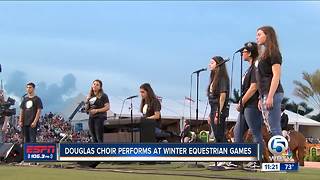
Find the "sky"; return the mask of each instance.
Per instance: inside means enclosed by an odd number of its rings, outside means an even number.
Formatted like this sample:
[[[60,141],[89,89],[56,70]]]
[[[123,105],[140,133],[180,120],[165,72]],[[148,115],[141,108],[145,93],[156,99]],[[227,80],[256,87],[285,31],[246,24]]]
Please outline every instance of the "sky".
[[[101,79],[104,83],[104,89],[111,99],[111,110],[118,113],[123,98],[133,95],[138,94],[140,85],[145,82],[150,82],[157,95],[182,105],[185,97],[189,95],[190,87],[190,76],[193,71],[202,68],[207,67],[211,57],[218,55],[231,58],[234,51],[242,47],[246,41],[255,41],[256,29],[264,25],[270,25],[274,27],[277,33],[283,60],[281,80],[285,90],[285,96],[299,102],[301,100],[293,95],[294,86],[293,80],[301,80],[303,70],[311,73],[319,68],[318,54],[319,50],[320,14],[320,2],[264,2],[260,1],[224,2],[205,1],[201,2],[192,1],[182,2],[146,2],[66,2],[58,1],[56,2],[0,2],[0,62],[2,66],[0,77],[4,82],[7,94],[19,99],[24,93],[25,83],[31,81],[37,83],[37,93],[43,100],[47,111],[62,111],[72,98],[81,93],[86,95],[94,79]],[[235,56],[234,67],[235,72],[231,73],[231,60],[227,63],[229,74],[233,76],[233,88],[239,88],[240,66],[239,56]],[[202,72],[200,78],[200,102],[206,102],[206,95],[205,90],[208,83],[209,72]],[[180,111],[171,103],[167,108],[175,112]],[[135,106],[139,106],[139,98],[134,101]],[[195,97],[195,86],[192,87],[193,97]]]

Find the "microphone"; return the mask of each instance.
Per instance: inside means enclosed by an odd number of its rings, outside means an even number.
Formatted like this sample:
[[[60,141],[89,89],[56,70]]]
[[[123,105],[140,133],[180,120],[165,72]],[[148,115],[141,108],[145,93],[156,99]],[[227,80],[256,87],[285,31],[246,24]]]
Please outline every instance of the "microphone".
[[[224,64],[230,60],[230,58],[226,58],[228,59],[223,60],[221,63],[217,64],[217,66],[220,66]]]
[[[245,49],[249,49],[247,48],[251,49],[255,47],[253,46],[258,46],[254,44],[257,44],[253,42],[249,42],[245,44],[244,47],[241,48],[234,53],[235,54],[244,50]]]
[[[193,72],[192,74],[199,73],[203,71],[207,71],[207,68],[203,68],[198,70]]]
[[[136,98],[140,96],[136,95],[133,95],[135,96],[131,96],[125,99],[126,100]]]
[[[239,49],[235,52],[233,53],[235,54],[239,52],[241,52],[247,47],[243,47]]]

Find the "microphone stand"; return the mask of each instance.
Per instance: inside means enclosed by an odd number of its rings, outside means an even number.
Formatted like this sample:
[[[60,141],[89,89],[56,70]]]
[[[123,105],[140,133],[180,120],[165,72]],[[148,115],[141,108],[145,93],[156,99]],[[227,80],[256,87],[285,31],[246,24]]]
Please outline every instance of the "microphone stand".
[[[129,106],[130,112],[130,122],[131,126],[130,124],[131,128],[131,143],[133,143],[133,106],[132,99],[137,97],[139,96],[131,96],[129,97],[124,100],[123,100],[120,114],[121,116],[122,112],[122,111],[125,101],[130,99],[130,108]]]
[[[242,120],[242,116],[243,116],[242,112],[243,110],[242,97],[243,89],[242,82],[243,76],[242,78],[243,74],[242,76],[243,72],[243,58],[242,54],[243,55],[242,51],[240,51],[240,78],[241,76],[240,81],[240,101],[239,99],[240,107],[240,120]]]
[[[131,98],[130,101],[130,113],[131,127],[131,143],[135,142],[134,141],[133,134],[134,136],[133,129],[133,106],[132,99],[134,98]]]
[[[197,78],[196,91],[196,121],[198,124],[199,109],[199,102],[198,104],[199,100],[199,78],[200,72],[195,73],[197,74]],[[199,129],[199,126],[198,127]]]
[[[124,99],[122,105],[119,117],[119,122],[122,114],[122,113],[125,101],[130,99],[130,108],[129,106],[130,112],[130,118],[131,134],[131,143],[135,142],[134,141],[133,135],[134,137],[133,128],[134,130],[133,125],[133,121],[134,123],[133,118],[133,103],[132,99],[136,97],[139,97],[137,96],[133,97],[134,96]],[[120,122],[119,123],[120,125]]]
[[[199,80],[200,72],[203,72],[201,71],[197,71],[193,73],[196,73],[197,77],[196,88],[196,123],[198,124],[197,127],[199,130],[199,123],[198,121],[199,117],[198,119],[199,115],[199,102],[198,104],[199,100]],[[198,162],[195,162],[195,164],[190,164],[189,167],[192,168],[204,168],[205,166],[201,164],[198,164]]]

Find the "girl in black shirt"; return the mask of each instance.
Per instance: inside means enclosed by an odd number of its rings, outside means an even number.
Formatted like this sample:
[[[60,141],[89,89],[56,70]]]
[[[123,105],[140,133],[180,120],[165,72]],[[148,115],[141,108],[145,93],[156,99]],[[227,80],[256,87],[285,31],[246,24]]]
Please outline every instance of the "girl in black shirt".
[[[260,94],[259,105],[259,109],[262,110],[263,115],[266,120],[266,123],[273,136],[276,135],[281,135],[281,103],[283,98],[284,92],[280,80],[281,71],[282,57],[278,45],[278,43],[275,31],[271,26],[264,26],[257,29],[257,43],[259,47],[259,54],[258,61],[256,61],[255,65],[257,69],[256,73],[258,85],[258,89]]]
[[[245,73],[242,78],[242,86],[243,92],[241,97],[242,101],[242,104],[238,103],[237,109],[242,115],[242,119],[240,119],[240,114],[239,115],[234,129],[235,141],[237,143],[243,143],[244,141],[243,137],[245,130],[245,124],[246,122],[253,135],[253,141],[260,144],[261,148],[263,144],[262,132],[261,131],[263,119],[262,121],[262,115],[258,108],[258,100],[259,94],[257,90],[257,84],[255,74],[255,68],[254,63],[258,56],[258,48],[256,43],[252,42],[247,42],[249,43],[245,43],[242,53],[243,60],[247,61],[250,65]]]
[[[149,83],[145,83],[140,86],[140,94],[142,99],[141,101],[140,110],[143,115],[143,117],[150,125],[155,126],[155,136],[158,138],[162,138],[169,137],[170,133],[161,130],[161,123],[160,125],[161,117],[161,112],[160,114],[161,108],[161,104],[154,92],[150,84]]]
[[[154,92],[149,83],[145,83],[140,86],[140,94],[142,98],[141,103],[140,110],[143,115],[146,119],[151,119],[156,121],[160,121],[161,116],[160,112],[161,110],[161,106],[160,102]]]
[[[86,99],[86,109],[89,114],[89,121],[88,123],[90,132],[94,142],[103,143],[103,138],[104,122],[107,118],[107,112],[110,108],[109,100],[107,95],[103,92],[102,85],[103,85],[101,80],[94,80],[92,86],[88,95]]]
[[[228,106],[229,92],[229,79],[225,63],[223,58],[219,56],[216,56],[211,59],[209,66],[210,71],[211,70],[210,78],[210,82],[207,90],[208,94],[209,101],[211,108],[211,110],[209,118],[209,122],[214,133],[217,142],[226,142],[225,135],[225,120],[228,116],[229,110]]]

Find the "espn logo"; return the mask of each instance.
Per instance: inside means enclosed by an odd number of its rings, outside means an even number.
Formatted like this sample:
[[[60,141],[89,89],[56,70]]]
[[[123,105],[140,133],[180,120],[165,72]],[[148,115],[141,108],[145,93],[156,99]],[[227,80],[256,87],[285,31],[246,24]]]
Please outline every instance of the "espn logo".
[[[57,145],[55,144],[24,144],[24,161],[34,162],[41,161],[56,161],[57,159]]]
[[[31,154],[43,154],[41,153],[48,154],[55,153],[56,149],[57,148],[53,145],[27,145],[26,148],[26,153]]]

